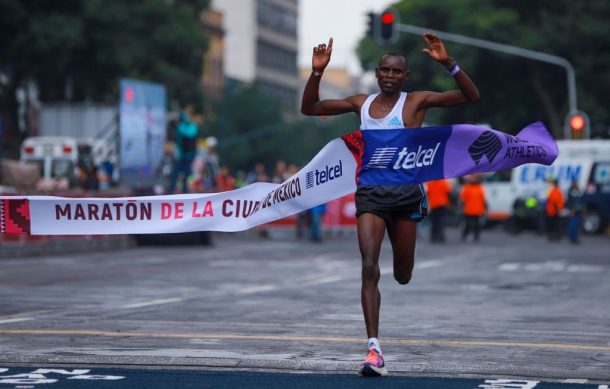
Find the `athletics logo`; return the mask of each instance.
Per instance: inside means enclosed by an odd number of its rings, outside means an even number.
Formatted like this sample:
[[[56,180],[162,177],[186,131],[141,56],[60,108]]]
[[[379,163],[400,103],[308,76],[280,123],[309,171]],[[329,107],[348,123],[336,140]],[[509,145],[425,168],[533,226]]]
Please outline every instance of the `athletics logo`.
[[[376,148],[370,160],[366,166],[366,168],[387,168],[394,157],[398,148],[396,147],[383,147],[381,148]]]
[[[471,145],[468,150],[473,161],[477,166],[482,159],[485,155],[490,165],[502,147],[502,144],[500,138],[490,130],[487,130],[480,135]]]

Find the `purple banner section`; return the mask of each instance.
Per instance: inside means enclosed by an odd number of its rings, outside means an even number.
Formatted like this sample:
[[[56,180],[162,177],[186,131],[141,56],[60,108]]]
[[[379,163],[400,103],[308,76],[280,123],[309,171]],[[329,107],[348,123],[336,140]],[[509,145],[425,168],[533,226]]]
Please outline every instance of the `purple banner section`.
[[[473,125],[453,125],[453,131],[447,141],[444,156],[444,178],[456,177],[474,173],[507,170],[526,163],[537,163],[547,165],[551,165],[558,155],[557,144],[542,122],[534,122],[523,129],[515,136],[495,130]]]
[[[457,177],[477,173],[507,170],[528,163],[550,165],[558,155],[558,149],[555,141],[540,121],[527,126],[515,136],[485,127],[465,124],[407,129],[386,129],[364,130],[346,135],[343,139],[358,163],[358,174],[357,181],[359,185],[397,185],[414,184],[444,178]]]

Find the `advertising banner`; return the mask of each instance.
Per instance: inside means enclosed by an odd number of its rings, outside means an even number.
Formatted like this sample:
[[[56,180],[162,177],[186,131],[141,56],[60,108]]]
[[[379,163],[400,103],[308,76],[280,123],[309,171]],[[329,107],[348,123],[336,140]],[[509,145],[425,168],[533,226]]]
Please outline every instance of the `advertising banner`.
[[[533,123],[515,136],[482,127],[463,125],[394,130],[368,130],[351,133],[331,141],[304,168],[281,184],[267,183],[256,183],[231,191],[209,194],[190,194],[125,198],[65,198],[48,196],[0,197],[0,232],[38,235],[126,234],[166,233],[196,231],[240,231],[294,214],[355,192],[357,185],[391,185],[414,184],[445,177],[450,178],[474,173],[508,169],[527,163],[551,164],[557,156],[557,145],[542,123]]]

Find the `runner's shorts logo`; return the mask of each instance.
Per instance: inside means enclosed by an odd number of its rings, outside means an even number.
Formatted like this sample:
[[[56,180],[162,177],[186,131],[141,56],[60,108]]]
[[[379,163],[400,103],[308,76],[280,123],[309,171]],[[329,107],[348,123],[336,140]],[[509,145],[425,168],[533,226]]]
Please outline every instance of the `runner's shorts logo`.
[[[482,159],[485,155],[490,165],[502,147],[502,143],[499,137],[491,131],[487,130],[480,135],[471,145],[468,150],[473,161],[477,166]]]

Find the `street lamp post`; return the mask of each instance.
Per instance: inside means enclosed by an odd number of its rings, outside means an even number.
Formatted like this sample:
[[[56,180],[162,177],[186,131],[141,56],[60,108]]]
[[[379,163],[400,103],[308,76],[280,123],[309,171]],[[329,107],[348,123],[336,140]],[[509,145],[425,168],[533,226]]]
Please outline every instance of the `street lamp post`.
[[[505,53],[528,58],[561,66],[566,70],[567,79],[569,110],[568,115],[570,116],[578,113],[577,102],[575,73],[574,68],[570,62],[565,58],[518,47],[481,39],[435,30],[423,28],[417,26],[400,23],[395,26],[397,31],[421,35],[426,32],[431,32],[435,34],[443,40],[455,42]],[[571,138],[570,126],[564,126],[564,135],[565,139]]]

